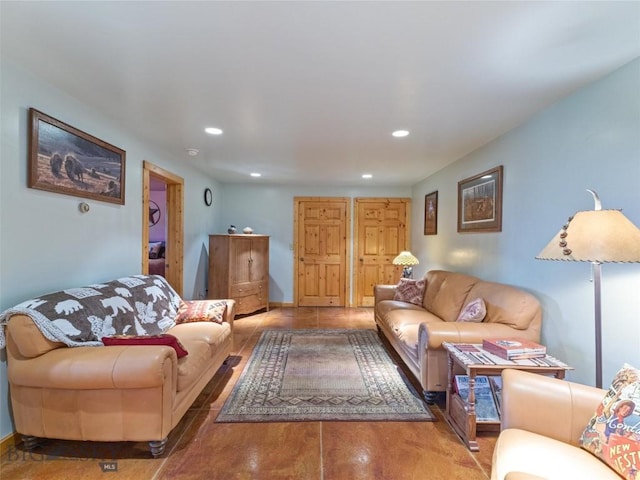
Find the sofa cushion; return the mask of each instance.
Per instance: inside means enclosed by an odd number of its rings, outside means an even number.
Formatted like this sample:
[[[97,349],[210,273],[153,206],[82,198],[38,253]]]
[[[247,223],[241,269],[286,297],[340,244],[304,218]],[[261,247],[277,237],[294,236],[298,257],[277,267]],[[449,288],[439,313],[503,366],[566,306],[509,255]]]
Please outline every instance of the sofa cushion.
[[[619,479],[618,475],[606,465],[587,452],[575,446],[538,434],[515,428],[508,428],[501,432],[494,449],[491,478],[503,480],[509,472],[520,472],[532,474],[547,479]]]
[[[199,340],[189,340],[184,343],[190,352],[189,356],[179,361],[177,370],[178,374],[177,393],[189,388],[202,374],[207,368],[212,358],[210,346],[207,342]]]
[[[417,305],[422,305],[426,283],[425,279],[416,280],[405,278],[401,278],[396,288],[394,296],[394,300],[401,301]]]
[[[515,329],[522,330],[527,329],[536,319],[541,318],[541,307],[539,301],[531,294],[513,286],[493,282],[483,281],[478,281],[469,292],[467,297],[467,301],[477,298],[482,298],[485,303],[487,312],[485,322],[499,323],[508,325]]]
[[[610,466],[626,479],[630,480],[636,478],[636,474],[640,468],[640,370],[636,369],[630,365],[624,364],[614,377],[610,388],[583,432],[580,443],[583,448],[592,453]]]
[[[381,318],[385,318],[388,313],[395,310],[410,310],[425,313],[425,309],[421,306],[419,306],[405,302],[398,301],[394,300],[383,300],[376,303],[376,314]]]
[[[460,313],[457,319],[458,322],[476,322],[478,323],[483,321],[486,315],[486,308],[484,300],[481,298],[477,298],[466,304]]]
[[[469,293],[474,285],[480,281],[476,278],[465,274],[437,270],[428,272],[426,279],[427,283],[423,304],[426,309],[447,322],[455,322],[468,297]],[[480,297],[484,299],[484,295],[476,295],[472,298]]]
[[[231,325],[226,322],[220,324],[213,322],[191,322],[177,325],[167,332],[175,336],[187,347],[191,341],[199,340],[205,342],[210,346],[212,358],[219,348],[227,339],[231,334]]]

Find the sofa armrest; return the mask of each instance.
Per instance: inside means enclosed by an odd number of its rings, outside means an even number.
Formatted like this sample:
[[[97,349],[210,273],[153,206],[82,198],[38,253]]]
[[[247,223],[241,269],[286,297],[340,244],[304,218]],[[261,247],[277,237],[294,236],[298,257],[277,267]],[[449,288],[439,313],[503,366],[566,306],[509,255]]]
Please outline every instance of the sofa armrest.
[[[13,342],[11,338],[8,345],[12,357],[8,363],[8,376],[11,384],[29,387],[61,389],[75,389],[79,390],[145,388],[160,386],[167,382],[167,372],[171,375],[171,379],[175,391],[177,379],[177,357],[173,347],[148,345],[142,346],[72,347],[59,348],[34,358],[28,358],[12,355],[18,353]]]
[[[233,324],[235,317],[236,304],[235,300],[231,299],[226,299],[227,304],[227,308],[225,312],[224,321],[230,324],[230,325],[233,330]]]
[[[419,348],[422,352],[425,348],[432,349],[442,349],[442,342],[457,343],[482,343],[483,338],[496,337],[509,337],[516,336],[529,338],[526,331],[517,330],[505,324],[497,323],[447,322],[443,321],[441,322],[434,322],[424,323],[420,325],[419,339]],[[539,339],[531,339],[536,341]]]
[[[541,375],[510,369],[502,371],[503,383],[501,429],[516,428],[535,433],[577,446],[581,435],[607,391],[593,387]]]
[[[375,304],[383,300],[393,300],[395,293],[397,285],[374,285],[374,294]]]

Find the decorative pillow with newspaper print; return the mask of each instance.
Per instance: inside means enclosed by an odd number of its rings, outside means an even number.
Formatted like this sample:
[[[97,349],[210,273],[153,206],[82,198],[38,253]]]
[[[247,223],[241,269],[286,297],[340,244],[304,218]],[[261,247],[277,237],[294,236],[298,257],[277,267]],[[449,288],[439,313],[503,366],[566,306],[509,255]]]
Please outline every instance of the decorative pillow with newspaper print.
[[[608,391],[584,431],[580,440],[580,446],[598,457],[624,478],[628,480],[637,480],[640,467],[640,371],[628,364],[624,364],[615,376]]]

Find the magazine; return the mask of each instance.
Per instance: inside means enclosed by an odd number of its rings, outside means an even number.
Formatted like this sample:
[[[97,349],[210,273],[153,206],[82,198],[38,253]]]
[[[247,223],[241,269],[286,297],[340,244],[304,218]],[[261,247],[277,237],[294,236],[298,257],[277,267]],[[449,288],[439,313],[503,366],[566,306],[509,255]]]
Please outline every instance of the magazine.
[[[500,419],[489,380],[489,376],[475,376],[475,399],[476,421],[499,421]],[[468,400],[469,392],[469,377],[466,375],[455,375],[455,386],[458,393],[465,402]]]
[[[502,380],[501,376],[489,376],[489,382],[493,392],[496,405],[499,415],[501,415],[502,388]]]

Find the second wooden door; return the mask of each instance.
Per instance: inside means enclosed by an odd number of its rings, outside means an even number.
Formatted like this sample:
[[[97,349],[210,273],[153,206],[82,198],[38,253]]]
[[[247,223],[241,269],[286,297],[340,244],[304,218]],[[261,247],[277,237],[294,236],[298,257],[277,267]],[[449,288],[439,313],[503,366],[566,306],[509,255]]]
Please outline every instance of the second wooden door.
[[[374,305],[373,289],[376,284],[396,284],[401,276],[402,268],[392,264],[393,259],[403,250],[408,250],[410,235],[409,229],[410,199],[406,198],[355,198],[355,222],[354,267],[355,305],[370,307]]]

